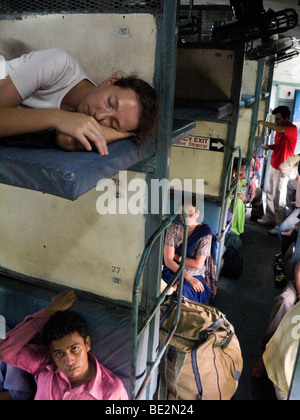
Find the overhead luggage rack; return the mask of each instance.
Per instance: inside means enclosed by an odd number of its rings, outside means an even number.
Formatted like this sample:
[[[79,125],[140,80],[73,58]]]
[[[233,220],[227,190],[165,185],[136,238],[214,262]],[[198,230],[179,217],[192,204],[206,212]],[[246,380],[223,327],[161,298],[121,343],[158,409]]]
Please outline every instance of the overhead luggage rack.
[[[66,12],[70,13],[74,12],[101,13],[119,13],[134,12],[141,13],[145,12],[150,13],[156,12],[160,13],[162,10],[162,0],[50,0],[46,2],[39,0],[3,0],[0,5],[0,14],[11,15],[32,13],[42,14],[47,13],[62,13]]]
[[[213,32],[216,28],[236,21],[231,7],[223,5],[193,5],[192,8],[190,18],[188,12],[190,7],[186,5],[181,5],[179,15],[182,22],[179,31],[179,43],[183,44],[188,43],[192,44],[199,43],[206,43],[211,44]]]

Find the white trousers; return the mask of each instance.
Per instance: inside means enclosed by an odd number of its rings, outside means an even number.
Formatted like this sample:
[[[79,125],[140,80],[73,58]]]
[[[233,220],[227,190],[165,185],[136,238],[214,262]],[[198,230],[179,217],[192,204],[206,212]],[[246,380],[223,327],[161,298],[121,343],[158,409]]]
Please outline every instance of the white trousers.
[[[283,222],[286,217],[286,202],[288,177],[282,176],[280,170],[276,170],[270,165],[268,176],[267,186],[266,191],[266,210],[265,219],[269,222],[274,224],[279,225]]]

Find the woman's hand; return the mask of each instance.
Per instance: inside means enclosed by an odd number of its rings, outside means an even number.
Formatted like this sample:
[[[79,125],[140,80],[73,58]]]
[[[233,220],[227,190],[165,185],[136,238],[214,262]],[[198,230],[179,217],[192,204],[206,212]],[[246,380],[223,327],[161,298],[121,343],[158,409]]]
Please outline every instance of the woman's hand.
[[[101,155],[108,155],[108,150],[104,130],[94,117],[88,116],[84,114],[76,112],[60,111],[60,117],[56,123],[57,135],[57,144],[64,149],[70,151],[84,150],[91,151],[94,146]]]
[[[61,129],[57,129],[56,134],[56,141],[59,147],[68,151],[80,151],[84,150],[91,151],[94,147],[102,155],[108,155],[108,144],[114,141],[130,137],[134,134],[130,132],[124,132],[118,131],[110,127],[100,125],[93,117],[90,117],[80,113],[61,111],[65,114],[67,112],[69,121],[75,116],[77,127],[69,128],[64,124]],[[79,127],[79,120],[82,120],[82,128]],[[85,121],[87,117],[87,126],[85,126]],[[91,126],[88,124],[91,123]]]
[[[237,197],[241,198],[243,201],[244,202],[248,201],[247,200],[245,196],[241,193],[237,193]]]
[[[200,292],[200,293],[204,292],[205,289],[201,281],[200,282],[197,278],[190,276],[189,277],[185,279],[190,283],[193,288],[194,291],[196,292]]]
[[[66,290],[58,294],[53,297],[49,306],[45,308],[46,313],[50,316],[54,315],[56,312],[61,311],[65,311],[70,308],[77,299],[77,298],[74,292],[70,290]]]

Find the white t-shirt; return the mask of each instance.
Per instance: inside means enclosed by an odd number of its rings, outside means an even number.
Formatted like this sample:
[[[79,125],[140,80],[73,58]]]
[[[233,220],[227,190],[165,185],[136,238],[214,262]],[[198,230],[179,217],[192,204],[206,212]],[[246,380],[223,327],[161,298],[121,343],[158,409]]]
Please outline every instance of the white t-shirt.
[[[28,54],[25,54],[20,57],[6,62],[6,75],[9,75],[13,83],[23,100],[22,105],[31,108],[54,108],[59,109],[64,96],[76,85],[85,78],[95,85],[93,81],[89,79],[74,57],[62,48],[56,48],[38,51],[34,51]]]

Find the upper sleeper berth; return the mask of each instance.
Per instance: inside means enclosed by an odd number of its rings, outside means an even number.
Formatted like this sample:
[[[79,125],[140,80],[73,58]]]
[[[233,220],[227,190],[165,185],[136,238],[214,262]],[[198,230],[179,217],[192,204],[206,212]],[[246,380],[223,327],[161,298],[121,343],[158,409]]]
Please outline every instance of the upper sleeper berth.
[[[256,101],[256,99],[255,95],[247,94],[243,94],[241,95],[240,108],[249,107],[255,103]],[[269,97],[269,92],[261,92],[260,99],[263,100],[264,100]]]
[[[177,117],[192,118],[197,120],[210,121],[217,121],[231,114],[233,109],[232,103],[228,102],[220,101],[205,100],[193,99],[176,99],[175,102],[174,115]]]
[[[68,152],[57,148],[53,140],[52,132],[48,132],[19,136],[8,139],[0,139],[0,183],[50,194],[71,200],[75,200],[96,186],[100,180],[110,178],[122,170],[126,170],[150,157],[156,154],[155,136],[151,136],[138,147],[130,138],[119,140],[108,145],[109,154],[103,157],[97,152]],[[172,138],[173,143],[193,133],[195,122],[183,119],[174,119]]]

